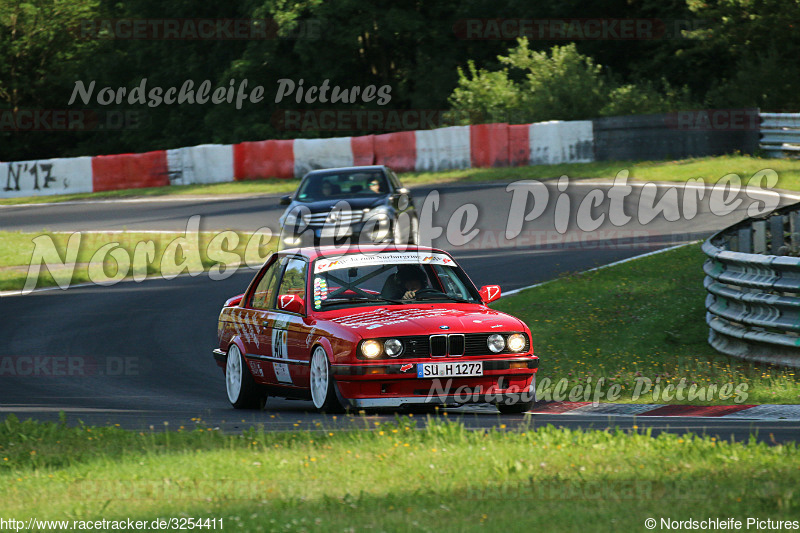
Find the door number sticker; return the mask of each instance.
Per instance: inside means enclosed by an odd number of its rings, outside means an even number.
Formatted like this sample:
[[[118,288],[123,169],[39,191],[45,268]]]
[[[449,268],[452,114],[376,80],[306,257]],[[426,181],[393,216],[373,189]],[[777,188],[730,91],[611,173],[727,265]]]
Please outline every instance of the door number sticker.
[[[280,359],[288,359],[287,340],[289,332],[285,329],[273,329],[272,336],[272,357]],[[292,384],[292,380],[289,371],[288,364],[273,362],[274,371],[277,379],[279,382]]]

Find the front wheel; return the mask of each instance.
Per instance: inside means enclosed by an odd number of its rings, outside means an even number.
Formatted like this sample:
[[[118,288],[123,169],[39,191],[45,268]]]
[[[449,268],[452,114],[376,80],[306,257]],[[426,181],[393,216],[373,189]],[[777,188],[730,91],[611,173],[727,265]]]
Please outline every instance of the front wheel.
[[[530,411],[536,403],[536,386],[535,375],[531,383],[529,392],[523,392],[511,395],[511,397],[503,400],[495,404],[501,414],[521,414]]]
[[[321,346],[317,346],[312,355],[310,369],[310,385],[311,395],[315,408],[322,412],[332,413],[337,412],[342,412],[343,409],[337,398],[330,367],[325,350]]]
[[[266,397],[264,393],[259,390],[259,386],[255,383],[238,346],[234,344],[230,348],[228,352],[225,373],[226,387],[228,398],[233,407],[237,409],[254,409],[263,407]]]

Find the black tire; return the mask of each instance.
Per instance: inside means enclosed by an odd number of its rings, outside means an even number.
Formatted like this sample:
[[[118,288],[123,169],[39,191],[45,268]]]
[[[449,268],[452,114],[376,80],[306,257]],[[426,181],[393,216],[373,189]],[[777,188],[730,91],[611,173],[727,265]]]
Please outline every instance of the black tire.
[[[532,391],[514,394],[512,397],[499,401],[495,404],[501,414],[521,414],[530,411],[536,403],[536,395],[535,391],[536,387],[535,374],[531,382]]]
[[[267,396],[255,382],[243,356],[237,345],[233,344],[228,351],[225,372],[226,389],[229,401],[235,409],[259,409],[263,408]]]
[[[316,409],[324,413],[344,413],[344,408],[338,399],[333,377],[332,377],[330,364],[325,349],[317,345],[312,353],[310,368],[309,384],[312,400]]]
[[[497,407],[501,414],[520,414],[525,413],[532,409],[536,401],[532,400],[527,402],[519,401],[511,404],[501,403],[496,404],[496,408]]]

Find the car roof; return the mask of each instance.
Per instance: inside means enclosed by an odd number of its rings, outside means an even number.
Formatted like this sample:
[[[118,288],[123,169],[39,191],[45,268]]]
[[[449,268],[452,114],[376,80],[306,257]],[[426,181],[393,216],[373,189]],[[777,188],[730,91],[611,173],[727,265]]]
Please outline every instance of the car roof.
[[[449,253],[439,249],[421,246],[394,246],[366,245],[343,249],[342,247],[330,246],[299,248],[287,249],[278,253],[282,255],[298,255],[314,260],[321,257],[380,253],[385,252],[419,252],[442,253],[452,257]]]
[[[367,166],[361,166],[341,167],[321,169],[317,169],[309,171],[306,176],[313,174],[318,174],[339,172],[348,171],[358,171],[381,170],[385,170],[389,167],[382,165],[371,165]]]

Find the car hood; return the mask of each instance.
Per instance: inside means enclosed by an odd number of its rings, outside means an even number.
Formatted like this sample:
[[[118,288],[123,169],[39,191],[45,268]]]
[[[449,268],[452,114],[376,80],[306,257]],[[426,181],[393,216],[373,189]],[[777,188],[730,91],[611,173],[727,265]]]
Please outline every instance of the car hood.
[[[511,331],[529,331],[524,323],[511,315],[489,309],[484,306],[476,304],[463,304],[437,305],[427,304],[423,305],[404,305],[338,310],[324,313],[320,318],[335,323],[360,335],[365,338],[422,335],[442,333],[469,333]]]

